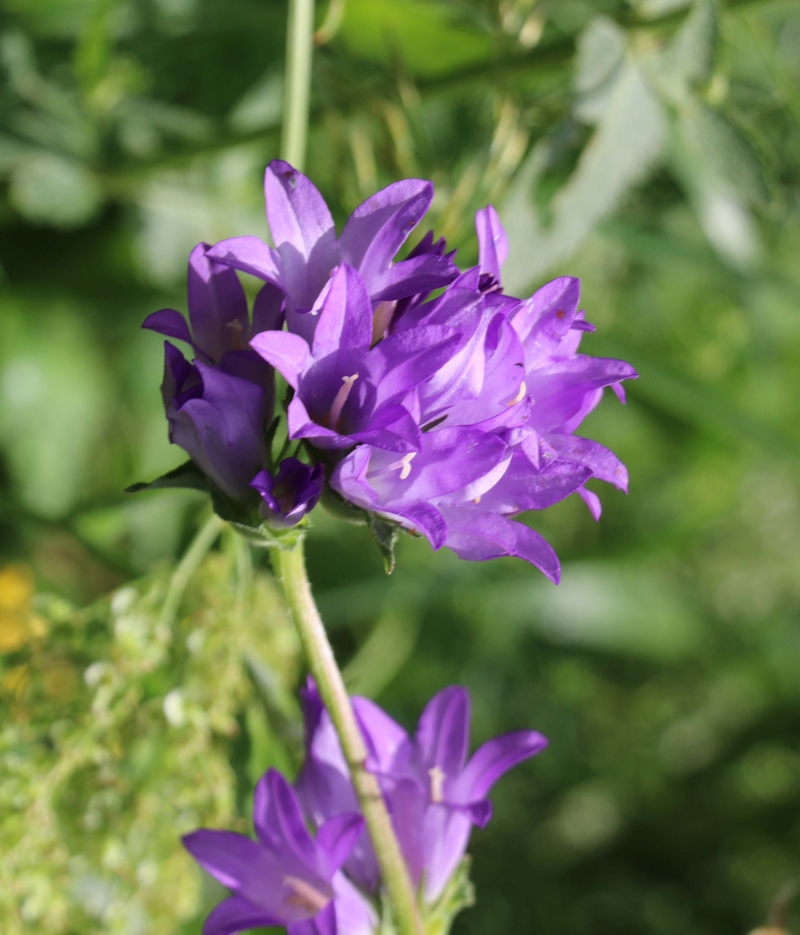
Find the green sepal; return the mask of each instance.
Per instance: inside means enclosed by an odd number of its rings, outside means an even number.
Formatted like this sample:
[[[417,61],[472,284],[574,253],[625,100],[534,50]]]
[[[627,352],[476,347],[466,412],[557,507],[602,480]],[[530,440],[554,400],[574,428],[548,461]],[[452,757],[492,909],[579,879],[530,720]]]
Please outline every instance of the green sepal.
[[[255,494],[246,503],[240,503],[230,498],[206,477],[190,460],[182,465],[149,483],[133,484],[125,489],[126,493],[169,488],[185,488],[198,490],[210,494],[214,512],[222,519],[230,523],[236,530],[253,544],[261,547],[290,549],[295,547],[303,536],[308,523],[305,518],[297,525],[287,529],[273,527],[264,522],[258,512],[258,500]]]
[[[174,488],[192,489],[204,492],[209,492],[209,484],[207,479],[191,460],[183,464],[148,483],[144,482],[135,483],[125,488],[123,492],[131,494],[147,490],[152,490]]]
[[[464,909],[474,905],[475,901],[474,887],[469,876],[471,861],[470,855],[466,855],[456,869],[439,899],[431,906],[425,906],[422,900],[420,900],[422,907],[424,935],[448,935],[456,916]],[[420,887],[421,892],[424,887],[424,882]]]
[[[391,574],[395,566],[395,556],[394,551],[398,535],[398,526],[372,513],[369,518],[369,526],[375,542],[382,557],[386,573]]]
[[[421,907],[422,925],[425,935],[448,935],[456,916],[464,909],[475,904],[474,888],[469,877],[471,859],[467,854],[456,869],[439,899],[432,905],[426,905],[423,898],[424,888],[424,878],[420,885],[418,895],[418,903]],[[397,928],[388,899],[383,897],[381,908],[381,919],[378,935],[397,935]]]
[[[232,526],[254,546],[264,548],[276,548],[286,550],[293,550],[300,542],[304,536],[309,524],[306,516],[297,524],[288,528],[278,528],[262,522],[258,526],[230,520]]]
[[[355,525],[369,525],[369,514],[364,510],[352,504],[330,488],[325,484],[320,502],[327,512],[336,518],[341,519]]]

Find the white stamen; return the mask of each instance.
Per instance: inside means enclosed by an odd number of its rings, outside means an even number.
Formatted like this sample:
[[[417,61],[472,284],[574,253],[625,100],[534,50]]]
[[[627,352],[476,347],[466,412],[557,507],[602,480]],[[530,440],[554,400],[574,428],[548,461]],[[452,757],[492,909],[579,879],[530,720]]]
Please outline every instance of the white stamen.
[[[473,502],[476,504],[480,503],[481,499],[481,496],[479,495],[473,499]]]
[[[444,798],[444,782],[447,776],[440,767],[435,766],[427,771],[430,778],[430,789],[431,801],[437,804],[442,802]]]
[[[330,409],[328,421],[329,426],[336,429],[340,420],[342,411],[354,384],[360,375],[357,373],[342,378],[343,385],[336,394]]]
[[[526,382],[523,380],[520,385],[518,392],[514,398],[505,403],[506,407],[511,407],[519,403],[524,397],[527,391]]]
[[[373,314],[372,331],[372,346],[384,338],[395,311],[397,303],[396,301],[381,301],[376,308]]]
[[[291,895],[284,901],[291,906],[312,911],[315,915],[323,909],[330,902],[330,898],[302,879],[291,876],[285,876],[282,883],[291,890]]]
[[[411,462],[417,453],[415,452],[406,453],[400,460],[392,463],[388,466],[389,470],[399,469],[400,471],[399,479],[403,480],[407,479],[411,471]]]

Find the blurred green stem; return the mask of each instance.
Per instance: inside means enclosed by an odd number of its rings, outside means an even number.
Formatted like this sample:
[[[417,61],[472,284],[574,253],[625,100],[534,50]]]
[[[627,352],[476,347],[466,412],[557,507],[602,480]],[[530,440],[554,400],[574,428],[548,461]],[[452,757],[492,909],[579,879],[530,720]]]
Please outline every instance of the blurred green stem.
[[[160,626],[171,629],[185,591],[191,578],[223,529],[225,522],[213,513],[196,535],[171,577],[166,597],[162,609],[159,622]]]
[[[304,169],[308,127],[314,24],[314,0],[289,0],[284,98],[284,111],[282,145],[282,157],[300,171]]]
[[[274,549],[272,553],[275,568],[279,573],[284,592],[292,611],[310,669],[339,737],[375,851],[400,935],[422,935],[423,930],[412,884],[376,777],[366,769],[367,750],[348,694],[310,588],[301,540],[293,549]]]

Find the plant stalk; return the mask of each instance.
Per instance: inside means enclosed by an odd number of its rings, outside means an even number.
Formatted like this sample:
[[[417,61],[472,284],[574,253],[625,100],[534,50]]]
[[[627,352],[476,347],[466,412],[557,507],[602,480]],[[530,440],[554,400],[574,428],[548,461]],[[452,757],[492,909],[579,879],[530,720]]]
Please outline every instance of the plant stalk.
[[[313,46],[314,18],[314,0],[289,0],[284,95],[284,113],[281,151],[282,157],[300,171],[304,168],[307,141]]]
[[[283,589],[293,614],[310,669],[337,732],[375,851],[400,935],[424,935],[412,884],[376,777],[366,769],[367,751],[348,693],[310,589],[301,540],[294,549],[273,549],[274,566],[279,573]]]
[[[170,629],[175,621],[182,599],[190,580],[204,559],[225,526],[225,522],[213,513],[198,532],[172,575],[161,611],[159,622],[160,626]]]

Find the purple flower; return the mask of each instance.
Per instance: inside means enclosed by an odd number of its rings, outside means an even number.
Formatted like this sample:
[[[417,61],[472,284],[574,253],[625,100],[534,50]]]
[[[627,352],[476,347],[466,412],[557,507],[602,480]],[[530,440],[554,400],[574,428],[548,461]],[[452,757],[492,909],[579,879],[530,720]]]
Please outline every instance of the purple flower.
[[[235,501],[242,501],[250,495],[249,483],[264,462],[264,422],[265,394],[262,386],[225,371],[226,360],[219,368],[199,361],[191,365],[171,342],[165,342],[165,363],[162,396],[169,425],[169,440],[184,449],[196,465],[222,492]]]
[[[363,818],[351,812],[341,812],[323,824],[314,839],[308,833],[294,791],[278,772],[270,770],[259,781],[254,794],[253,819],[257,841],[229,831],[201,829],[183,837],[183,844],[201,866],[231,891],[232,895],[217,906],[206,919],[202,935],[230,935],[259,926],[285,926],[291,935],[373,935],[378,919],[372,908],[339,870],[362,831]]]
[[[600,499],[583,485],[592,476],[625,489],[628,475],[619,458],[598,443],[572,435],[585,416],[598,404],[607,385],[624,401],[620,381],[637,377],[634,369],[623,361],[579,355],[578,348],[583,332],[593,330],[578,309],[579,282],[567,276],[550,282],[525,301],[502,294],[500,268],[507,252],[507,238],[491,205],[477,214],[480,265],[459,276],[437,299],[408,309],[394,324],[393,336],[422,327],[449,329],[461,335],[457,348],[434,374],[415,389],[420,420],[425,430],[420,451],[396,460],[370,446],[360,446],[344,458],[332,473],[330,484],[348,500],[426,535],[435,549],[444,544],[465,559],[482,560],[511,555],[531,562],[557,583],[561,571],[556,554],[537,532],[512,518],[525,511],[543,509],[576,492],[585,500],[595,518],[600,516]],[[498,458],[485,464],[471,452],[487,452],[493,442]],[[468,440],[466,449],[453,443],[457,436]]]
[[[321,464],[311,467],[290,456],[282,461],[275,476],[265,469],[259,472],[250,484],[260,495],[263,501],[260,511],[262,516],[273,525],[287,527],[295,526],[306,514],[312,510],[318,501],[324,485],[324,468]]]
[[[148,316],[142,326],[190,344],[197,356],[191,364],[175,346],[165,341],[165,363],[162,396],[169,425],[170,441],[183,447],[197,467],[227,496],[238,503],[252,496],[248,485],[265,462],[264,425],[274,408],[274,371],[247,343],[252,335],[281,325],[283,296],[273,285],[266,284],[255,299],[251,324],[245,296],[235,271],[208,258],[206,243],[193,248],[188,264],[188,305],[191,331],[181,313],[167,308]]]
[[[407,453],[398,459],[397,454],[364,445],[358,447],[340,462],[331,478],[331,486],[346,499],[367,510],[380,513],[414,532],[419,531],[427,537],[435,550],[445,544],[447,535],[446,521],[436,505],[440,499],[454,494],[477,497],[492,486],[499,475],[505,471],[508,457],[506,445],[499,436],[467,428],[454,428],[423,433],[421,451]]]
[[[513,766],[542,751],[548,742],[539,732],[523,730],[507,734],[486,742],[468,760],[470,713],[468,690],[456,685],[439,692],[426,706],[413,739],[371,700],[357,697],[352,700],[369,750],[368,768],[379,776],[403,853],[415,885],[424,879],[424,900],[430,905],[437,900],[465,854],[472,826],[485,827],[493,812],[487,796],[494,783]],[[328,713],[323,709],[314,684],[310,680],[303,697],[307,735],[307,759],[298,781],[298,791],[311,818],[317,824],[353,807],[354,797],[348,772]],[[344,868],[363,888],[374,889],[378,878],[373,854],[366,836],[361,836]]]
[[[310,439],[317,447],[330,449],[347,448],[359,443],[367,443],[396,452],[416,451],[421,445],[420,428],[412,410],[415,403],[414,388],[431,376],[450,355],[459,338],[449,329],[433,327],[412,329],[385,339],[372,348],[372,309],[362,278],[351,266],[341,265],[327,283],[309,316],[318,321],[311,344],[297,333],[269,331],[254,337],[250,345],[282,374],[295,392],[288,409],[289,437]]]
[[[254,301],[252,324],[249,319],[246,297],[235,271],[228,266],[216,262],[208,256],[208,244],[200,243],[191,251],[188,268],[188,305],[191,330],[183,316],[175,309],[163,309],[148,316],[142,327],[185,342],[192,347],[199,360],[208,364],[224,364],[226,371],[261,385],[266,389],[271,387],[272,371],[247,347],[251,337],[260,332],[280,327],[283,319],[283,295],[275,286],[266,283]]]
[[[209,252],[212,258],[272,283],[283,291],[287,299],[287,318],[289,330],[311,339],[317,321],[309,314],[333,269],[344,262],[360,272],[371,302],[393,301],[443,286],[453,280],[458,272],[450,258],[437,252],[423,252],[396,263],[392,262],[395,255],[430,206],[434,189],[430,182],[412,179],[396,182],[372,196],[353,212],[338,239],[331,214],[320,193],[308,178],[283,160],[273,160],[266,169],[265,179],[267,218],[275,247],[271,248],[256,237],[237,237],[217,243]]]

